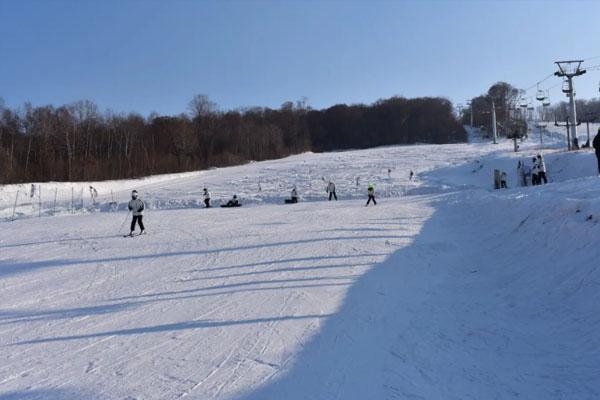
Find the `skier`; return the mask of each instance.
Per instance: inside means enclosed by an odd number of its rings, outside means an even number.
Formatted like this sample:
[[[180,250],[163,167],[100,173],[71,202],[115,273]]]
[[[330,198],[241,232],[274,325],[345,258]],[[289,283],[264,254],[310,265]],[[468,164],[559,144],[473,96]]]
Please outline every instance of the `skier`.
[[[392,171],[389,167],[387,173],[388,171],[388,179],[392,178],[391,177],[391,173]]]
[[[538,175],[538,184],[542,185],[542,180],[544,184],[547,184],[546,169],[545,163],[542,155],[538,153],[537,157]]]
[[[293,203],[297,203],[298,201],[298,194],[296,185],[294,185],[291,192],[291,202]]]
[[[332,197],[337,201],[336,189],[335,184],[331,181],[330,180],[327,186],[326,191],[328,194],[329,192],[329,201],[331,201]]]
[[[598,165],[598,172],[600,175],[600,128],[598,128],[598,130],[597,134],[594,139],[592,143],[593,147],[594,147]]]
[[[367,207],[371,201],[372,200],[375,206],[377,204],[375,199],[374,192],[374,188],[373,184],[369,184],[368,187],[368,200],[366,204]]]
[[[92,204],[96,205],[96,199],[98,195],[98,193],[96,189],[92,186],[89,186],[90,195],[92,202]]]
[[[135,230],[136,222],[138,223],[141,230],[140,234],[144,234],[145,230],[142,219],[143,219],[143,213],[145,206],[144,202],[139,198],[137,190],[133,190],[131,194],[132,199],[130,201],[128,205],[128,209],[132,212],[133,217],[130,228],[130,232],[128,236],[132,236]]]
[[[535,157],[533,157],[532,162],[532,186],[535,186],[539,184],[538,171],[539,171],[538,167],[537,158]]]
[[[500,178],[501,188],[507,188],[507,173],[504,171],[502,171],[500,175]]]
[[[414,173],[412,169],[411,168],[409,175],[409,181],[412,181],[413,176],[414,178]]]
[[[205,208],[210,208],[210,191],[209,193],[206,187],[203,190],[203,192]]]

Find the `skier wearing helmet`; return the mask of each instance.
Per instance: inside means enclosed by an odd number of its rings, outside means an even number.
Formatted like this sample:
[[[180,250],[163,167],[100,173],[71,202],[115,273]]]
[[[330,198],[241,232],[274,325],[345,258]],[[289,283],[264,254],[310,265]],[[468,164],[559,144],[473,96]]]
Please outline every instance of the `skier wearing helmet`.
[[[130,234],[127,236],[132,236],[135,230],[136,222],[141,229],[140,234],[144,234],[145,230],[142,219],[143,219],[143,213],[145,206],[144,202],[139,198],[137,190],[133,190],[131,194],[131,199],[128,204],[128,208],[132,213],[133,217],[130,228]]]
[[[205,208],[210,208],[210,200],[211,196],[209,191],[208,191],[206,187],[203,189],[203,193]]]
[[[366,204],[367,207],[371,201],[372,200],[374,205],[376,205],[377,204],[374,196],[374,188],[373,184],[369,184],[368,187],[368,200]]]

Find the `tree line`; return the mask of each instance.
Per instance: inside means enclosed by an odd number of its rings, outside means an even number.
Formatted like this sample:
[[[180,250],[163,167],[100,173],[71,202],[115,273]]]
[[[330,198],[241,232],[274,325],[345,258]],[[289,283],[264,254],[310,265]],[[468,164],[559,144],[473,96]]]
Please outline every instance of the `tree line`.
[[[257,161],[284,157],[306,151],[323,151],[372,147],[384,145],[418,143],[446,143],[466,141],[466,132],[454,115],[451,102],[442,98],[423,98],[409,99],[395,97],[367,105],[338,105],[322,110],[311,109],[305,101],[287,102],[277,109],[259,107],[222,111],[205,95],[198,95],[189,103],[189,112],[174,116],[162,116],[154,113],[147,117],[134,113],[120,114],[108,111],[102,112],[92,101],[81,101],[58,107],[50,105],[35,107],[30,104],[17,108],[6,107],[0,98],[0,183],[14,183],[34,181],[89,181],[140,177],[155,174],[179,172],[240,164],[252,160]]]

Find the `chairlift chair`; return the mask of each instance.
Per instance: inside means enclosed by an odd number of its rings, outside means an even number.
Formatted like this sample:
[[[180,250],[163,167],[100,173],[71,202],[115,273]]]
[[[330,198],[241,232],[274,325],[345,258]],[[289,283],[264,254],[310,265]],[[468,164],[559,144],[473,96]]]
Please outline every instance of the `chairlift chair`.
[[[562,86],[562,92],[567,94],[570,93],[570,87],[568,81],[569,80],[564,80]]]
[[[536,99],[539,101],[543,101],[546,97],[544,91],[538,88],[537,92],[536,93]]]
[[[528,104],[527,105],[527,100],[524,98],[522,98],[520,102],[520,107],[523,108],[527,108]]]

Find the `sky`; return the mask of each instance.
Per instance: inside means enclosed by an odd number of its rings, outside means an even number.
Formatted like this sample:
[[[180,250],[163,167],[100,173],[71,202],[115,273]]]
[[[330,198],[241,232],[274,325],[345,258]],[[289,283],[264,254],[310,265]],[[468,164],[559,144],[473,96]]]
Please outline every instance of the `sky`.
[[[583,59],[588,66],[600,65],[600,2],[516,1],[320,1],[314,0],[242,1],[14,0],[0,0],[0,95],[8,106],[17,107],[28,101],[35,105],[61,105],[84,99],[95,101],[101,108],[121,112],[157,113],[173,115],[188,111],[188,103],[196,93],[208,95],[223,110],[254,106],[277,108],[283,103],[306,97],[311,107],[321,109],[340,103],[369,103],[396,95],[407,97],[443,96],[458,104],[483,93],[496,81],[506,81],[519,88],[532,88],[526,95],[535,97],[535,83],[556,71],[554,60]],[[600,69],[575,78],[577,98],[599,97]],[[566,100],[559,87],[551,89],[551,102]],[[553,76],[542,83],[542,88],[554,87],[560,80]]]

